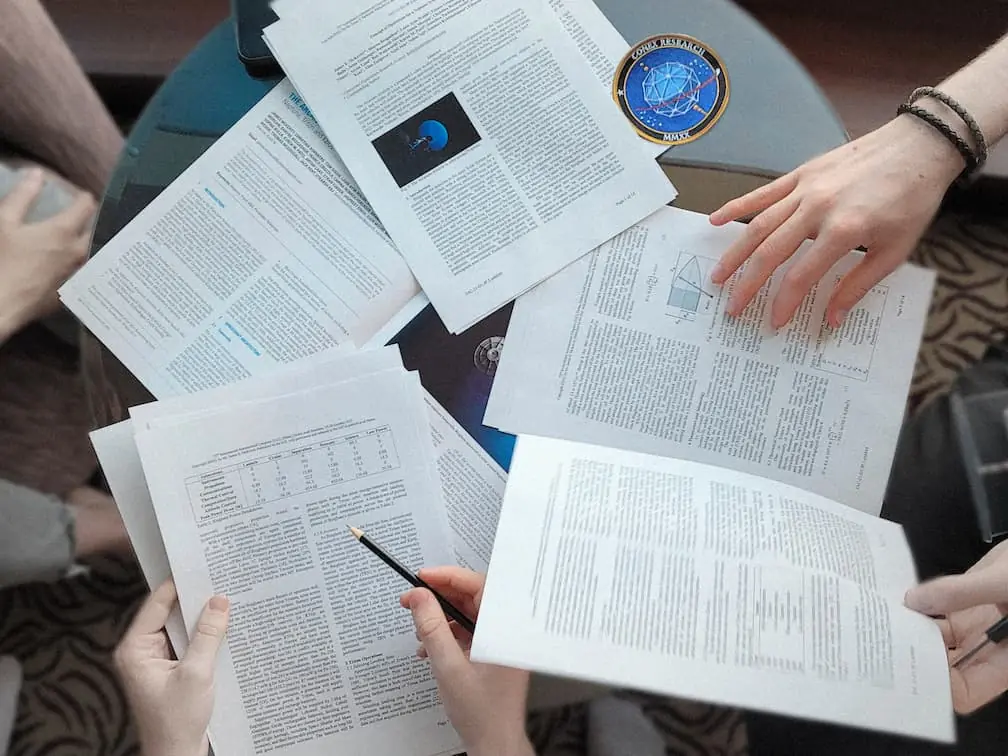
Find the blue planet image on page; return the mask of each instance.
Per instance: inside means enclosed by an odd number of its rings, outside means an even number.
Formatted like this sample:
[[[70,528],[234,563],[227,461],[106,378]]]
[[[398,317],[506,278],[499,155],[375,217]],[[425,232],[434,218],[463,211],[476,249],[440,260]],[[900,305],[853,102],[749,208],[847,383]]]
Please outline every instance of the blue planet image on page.
[[[427,120],[422,123],[418,131],[418,138],[411,146],[412,150],[420,149],[424,149],[436,151],[441,151],[448,145],[449,135],[447,128],[441,122],[434,120]]]
[[[398,186],[402,188],[448,162],[454,157],[478,144],[482,138],[458,98],[452,93],[448,93],[407,118],[372,141],[372,145]]]

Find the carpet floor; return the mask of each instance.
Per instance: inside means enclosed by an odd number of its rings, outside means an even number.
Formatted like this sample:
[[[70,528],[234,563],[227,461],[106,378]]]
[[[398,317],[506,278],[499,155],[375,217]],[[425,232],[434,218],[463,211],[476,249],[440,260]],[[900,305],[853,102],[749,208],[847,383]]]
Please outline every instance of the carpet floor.
[[[14,656],[23,664],[25,677],[10,752],[11,756],[122,756],[139,753],[123,696],[110,668],[111,652],[146,590],[138,569],[129,561],[103,560],[94,564],[90,575],[51,585],[29,585],[0,592],[0,653]],[[91,477],[95,463],[86,438],[89,414],[75,352],[38,327],[26,330],[0,350],[0,476],[60,495]],[[962,215],[941,217],[917,250],[914,261],[938,271],[938,283],[910,396],[911,411],[946,390],[957,372],[980,357],[989,342],[1006,336],[1008,326],[1008,221],[994,222]],[[744,720],[738,711],[627,693],[645,712],[665,738],[667,753],[685,756],[741,756],[746,753]],[[576,705],[534,716],[528,726],[540,753],[561,756],[584,753],[587,723],[584,707]]]

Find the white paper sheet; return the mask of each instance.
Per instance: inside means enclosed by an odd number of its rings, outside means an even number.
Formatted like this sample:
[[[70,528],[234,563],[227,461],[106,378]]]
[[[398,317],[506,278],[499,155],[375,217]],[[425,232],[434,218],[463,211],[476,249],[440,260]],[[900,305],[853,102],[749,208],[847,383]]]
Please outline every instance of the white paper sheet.
[[[284,367],[274,373],[238,384],[131,408],[131,419],[93,431],[90,438],[108,485],[122,517],[135,554],[148,584],[152,590],[172,575],[134,437],[136,428],[146,429],[152,421],[217,410],[228,401],[239,401],[290,393],[388,369],[403,368],[397,347],[386,348],[319,360],[315,363]],[[180,611],[176,608],[169,618],[167,632],[177,654],[184,654],[188,641]]]
[[[392,370],[404,370],[398,346],[391,346],[337,355],[321,355],[316,359],[286,366],[269,374],[230,385],[131,407],[129,411],[139,430],[147,429],[152,422],[161,419],[178,419],[188,416],[211,414],[234,405],[341,383],[345,381],[376,373]]]
[[[388,322],[379,329],[371,339],[362,347],[366,349],[379,348],[387,344],[421,312],[431,302],[425,293],[421,291],[402,308],[399,312],[392,316]]]
[[[950,742],[954,727],[944,642],[935,623],[903,607],[902,594],[916,582],[911,555],[900,527],[790,486],[711,466],[564,441],[524,436],[517,443],[471,655],[471,659],[688,698]]]
[[[288,754],[396,752],[429,756],[458,746],[457,736],[447,723],[427,667],[414,657],[415,641],[409,615],[398,607],[397,596],[408,586],[348,534],[347,524],[358,525],[410,565],[449,563],[453,553],[438,509],[443,507],[434,474],[434,454],[417,376],[388,371],[339,385],[253,402],[138,433],[136,439],[188,625],[212,593],[224,593],[232,599],[232,621],[216,677],[218,703],[212,724],[220,755],[274,752]]]
[[[506,473],[452,417],[444,408],[425,391],[424,398],[427,406],[436,455],[439,477],[447,509],[447,518],[453,534],[453,546],[457,563],[478,572],[485,572],[488,567],[507,478]]]
[[[733,283],[720,290],[709,282],[709,272],[717,258],[743,230],[741,223],[716,229],[701,215],[667,207],[516,301],[484,422],[507,432],[565,438],[714,464],[788,483],[873,514],[879,513],[932,289],[933,273],[905,265],[871,289],[837,332],[821,325],[833,282],[858,259],[855,254],[840,262],[804,302],[790,325],[775,333],[769,324],[771,302],[784,271],[779,271],[741,318],[729,318],[724,311]]]
[[[270,92],[73,277],[59,292],[64,304],[159,398],[225,385],[344,344],[362,344],[418,291],[419,287],[360,192],[290,84],[284,80]]]
[[[506,478],[505,472],[425,390],[423,396],[429,415],[430,429],[437,457],[438,480],[447,506],[444,515],[452,533],[453,547],[458,563],[485,572],[488,563]],[[248,402],[328,385],[338,392],[337,383],[353,377],[403,368],[398,346],[393,345],[359,352],[315,365],[292,367],[259,379],[253,379],[234,385],[131,408],[130,413],[139,428],[163,427],[187,421],[197,416],[216,413],[222,405]]]
[[[676,191],[640,143],[548,6],[534,0],[436,0],[423,6],[358,0],[298,7],[303,11],[266,29],[266,39],[349,168],[451,332],[459,332],[674,198]]]
[[[274,373],[233,385],[132,408],[133,418],[92,432],[90,437],[112,494],[117,504],[145,579],[152,589],[171,576],[169,563],[134,437],[134,424],[141,429],[160,424],[169,425],[200,414],[213,413],[228,401],[251,400],[325,385],[329,382],[403,367],[398,349],[393,347],[346,355],[341,358],[323,357],[293,366],[285,366]],[[188,636],[180,609],[176,606],[167,619],[166,630],[176,655],[183,656],[188,645]]]
[[[607,94],[611,94],[614,76],[618,65],[630,46],[617,29],[612,25],[593,0],[548,0],[548,5],[597,78]],[[311,12],[311,6],[306,4],[308,0],[273,0],[271,6],[279,19],[296,19],[297,14]],[[655,157],[661,155],[668,149],[667,145],[656,144],[641,138],[641,144],[647,153]]]
[[[130,419],[90,432],[91,442],[123,521],[142,572],[152,591],[172,575],[134,439],[133,423]],[[176,605],[170,614],[166,624],[166,631],[177,655],[183,655],[188,645],[188,638],[180,610]]]

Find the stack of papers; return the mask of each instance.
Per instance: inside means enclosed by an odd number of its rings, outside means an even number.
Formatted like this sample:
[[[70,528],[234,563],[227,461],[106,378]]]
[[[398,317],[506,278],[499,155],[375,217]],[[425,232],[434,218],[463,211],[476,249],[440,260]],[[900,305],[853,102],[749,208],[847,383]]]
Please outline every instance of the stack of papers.
[[[472,649],[474,658],[575,678],[942,740],[952,739],[952,720],[944,647],[936,627],[898,605],[915,572],[900,529],[877,518],[932,286],[932,275],[905,266],[871,289],[836,332],[822,323],[832,284],[858,260],[854,254],[833,267],[780,333],[770,327],[769,305],[787,267],[779,270],[740,319],[724,313],[733,285],[712,287],[709,269],[744,227],[712,228],[704,217],[667,207],[677,194],[654,159],[663,148],[638,138],[611,99],[612,76],[627,44],[590,0],[433,0],[422,2],[276,0],[277,22],[263,34],[288,76],[61,289],[61,299],[159,400],[91,436],[143,570],[152,586],[173,575],[182,604],[167,628],[179,654],[205,601],[217,592],[232,599],[232,622],[219,663],[211,738],[217,754],[391,753],[433,756],[461,749],[397,598],[406,584],[351,538],[347,525],[359,526],[412,568],[454,563],[490,573]]]
[[[207,597],[219,592],[232,599],[232,622],[218,668],[217,703],[211,728],[216,754],[265,752],[311,742],[326,752],[361,753],[374,750],[431,756],[460,746],[445,717],[425,662],[416,659],[411,619],[396,603],[407,584],[357,543],[346,526],[359,526],[412,568],[461,561],[487,569],[478,547],[492,542],[500,498],[467,496],[457,483],[459,459],[471,469],[481,464],[468,445],[457,441],[459,430],[422,388],[416,374],[404,371],[397,348],[390,347],[318,361],[234,386],[131,408],[131,419],[94,432],[91,437],[147,579],[153,585],[174,575],[182,605],[167,627],[178,653],[187,647],[186,623],[194,624]]]

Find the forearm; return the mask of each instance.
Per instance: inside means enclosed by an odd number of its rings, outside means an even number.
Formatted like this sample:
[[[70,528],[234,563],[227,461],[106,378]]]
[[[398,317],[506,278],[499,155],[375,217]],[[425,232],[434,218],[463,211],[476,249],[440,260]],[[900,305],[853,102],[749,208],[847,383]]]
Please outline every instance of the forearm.
[[[506,743],[500,741],[467,747],[468,756],[536,756],[535,750],[525,734],[522,732]]]
[[[938,84],[936,88],[953,98],[971,114],[982,131],[987,145],[991,147],[1008,133],[1008,35],[969,64]],[[928,176],[927,185],[941,196],[966,167],[965,161],[953,144],[930,125],[910,114],[903,114],[885,126],[899,160],[922,177]],[[954,111],[938,101],[925,96],[914,103],[937,116],[970,145],[976,147],[970,129]]]
[[[0,346],[6,343],[14,334],[18,330],[18,326],[15,320],[14,313],[9,311],[0,301]]]
[[[102,193],[123,144],[118,129],[48,15],[37,0],[3,0],[3,21],[0,28],[0,137],[16,147],[47,163],[70,181],[98,196]]]
[[[937,85],[938,89],[957,101],[976,121],[988,145],[992,146],[1008,133],[1008,36],[1005,36],[973,61]],[[969,130],[952,110],[934,100],[928,99],[920,103],[947,123],[969,143],[974,143]]]

